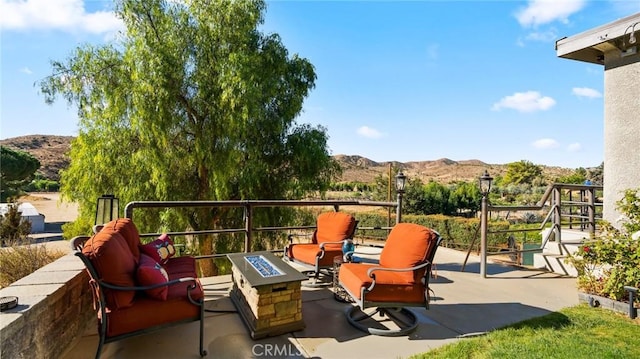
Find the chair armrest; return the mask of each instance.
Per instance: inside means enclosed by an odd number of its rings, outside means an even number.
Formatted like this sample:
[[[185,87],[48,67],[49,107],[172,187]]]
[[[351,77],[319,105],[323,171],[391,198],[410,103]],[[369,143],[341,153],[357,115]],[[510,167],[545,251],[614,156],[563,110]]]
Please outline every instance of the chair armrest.
[[[367,275],[375,280],[375,276],[372,272],[379,271],[400,272],[405,272],[414,271],[425,267],[431,264],[431,263],[427,261],[424,263],[420,264],[420,265],[408,268],[395,268],[379,267],[375,267],[371,268],[367,271]]]
[[[319,246],[321,250],[324,250],[324,245],[327,244],[344,244],[345,241],[350,239],[343,239],[345,240],[335,241],[329,241],[321,243]]]
[[[127,287],[115,285],[109,283],[101,280],[98,281],[100,285],[112,290],[131,291],[144,291],[152,289],[161,288],[159,287],[169,286],[182,283],[189,282],[197,283],[197,279],[193,277],[183,277],[185,278],[180,278],[169,281],[164,283],[160,283],[148,286],[139,286]]]

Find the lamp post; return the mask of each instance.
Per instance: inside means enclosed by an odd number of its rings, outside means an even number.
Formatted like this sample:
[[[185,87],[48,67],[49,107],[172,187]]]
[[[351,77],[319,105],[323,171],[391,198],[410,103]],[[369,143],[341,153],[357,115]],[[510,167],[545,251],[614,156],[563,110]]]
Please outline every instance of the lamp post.
[[[98,198],[97,202],[96,211],[95,225],[101,225],[109,222],[119,216],[119,202],[118,198],[113,195],[105,194]]]
[[[488,195],[490,191],[493,178],[489,174],[486,169],[484,174],[479,177],[479,183],[480,191],[482,196],[481,203],[481,247],[480,252],[481,256],[480,261],[480,273],[482,278],[486,278],[487,247],[487,237],[488,209]]]
[[[396,176],[396,182],[397,200],[398,206],[397,204],[396,223],[397,224],[401,222],[402,202],[403,193],[405,192],[406,178],[406,176],[400,171]]]

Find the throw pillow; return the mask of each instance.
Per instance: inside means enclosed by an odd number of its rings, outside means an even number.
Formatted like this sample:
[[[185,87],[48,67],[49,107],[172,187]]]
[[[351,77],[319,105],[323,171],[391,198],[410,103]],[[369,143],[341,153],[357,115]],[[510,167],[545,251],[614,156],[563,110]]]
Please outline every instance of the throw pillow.
[[[141,253],[140,262],[136,274],[136,279],[141,286],[148,286],[168,282],[168,275],[165,269],[151,257]],[[168,291],[168,286],[157,287],[159,288],[150,289],[145,291],[149,297],[163,301],[167,299]]]
[[[173,243],[170,237],[166,234],[163,234],[155,240],[149,243],[140,246],[141,252],[149,256],[162,265],[166,264],[169,258],[176,254],[175,248]]]

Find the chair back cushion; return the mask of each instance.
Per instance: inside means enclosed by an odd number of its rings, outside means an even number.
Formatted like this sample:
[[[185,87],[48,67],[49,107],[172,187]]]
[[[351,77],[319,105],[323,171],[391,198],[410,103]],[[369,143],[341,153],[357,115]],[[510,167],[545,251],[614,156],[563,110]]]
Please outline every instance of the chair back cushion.
[[[398,223],[390,232],[380,256],[380,265],[389,268],[410,268],[421,264],[428,260],[432,259],[438,244],[439,235],[435,232],[428,228],[417,224],[409,223]],[[409,272],[403,273],[407,280],[413,282],[419,278],[425,270],[419,270],[420,274]]]
[[[140,237],[137,228],[131,219],[127,218],[118,218],[104,225],[101,231],[112,232],[110,233],[117,232],[122,235],[126,242],[137,264],[139,260],[140,256],[140,251],[139,247],[140,243]]]
[[[113,285],[135,287],[136,262],[127,242],[120,233],[108,230],[106,231],[101,231],[86,241],[82,251],[84,255],[88,257],[97,273],[99,278],[108,283]],[[129,307],[133,304],[135,291],[118,291],[104,289],[105,298],[110,309],[117,309]]]
[[[332,242],[341,241],[347,238],[353,238],[355,230],[356,224],[355,218],[351,215],[343,212],[326,212],[319,215],[317,219],[317,227],[313,237],[313,242],[320,244],[326,242]],[[337,243],[336,248],[341,249],[342,245]]]

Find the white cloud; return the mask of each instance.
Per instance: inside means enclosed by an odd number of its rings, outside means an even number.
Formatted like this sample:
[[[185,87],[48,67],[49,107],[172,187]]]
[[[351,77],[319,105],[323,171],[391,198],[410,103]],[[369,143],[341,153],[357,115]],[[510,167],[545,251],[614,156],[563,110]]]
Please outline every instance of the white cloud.
[[[551,149],[559,147],[559,143],[556,140],[548,138],[542,138],[544,139],[539,139],[533,142],[532,146],[537,149]]]
[[[567,146],[567,150],[570,152],[577,152],[581,150],[582,149],[582,145],[579,143],[573,143]]]
[[[383,134],[377,130],[369,127],[367,126],[361,126],[361,127],[357,129],[357,134],[363,137],[374,139],[377,139],[383,137]]]
[[[72,32],[81,31],[97,34],[113,32],[123,29],[123,22],[117,18],[113,12],[101,11],[90,13],[85,12],[83,0],[21,0],[17,1],[5,0],[0,0],[0,7],[2,11],[0,15],[0,28],[15,30],[50,29]]]
[[[529,0],[527,7],[518,12],[515,16],[520,24],[525,27],[536,26],[553,22],[554,21],[560,21],[564,23],[568,23],[568,17],[573,14],[581,10],[586,4],[586,0]]]
[[[546,96],[542,96],[538,91],[526,91],[528,92],[517,93],[503,98],[492,106],[492,110],[497,111],[501,110],[503,108],[513,109],[520,112],[532,112],[542,110],[547,110],[554,106],[556,102],[553,98]]]
[[[31,70],[27,67],[22,67],[24,68],[20,69],[20,72],[24,73],[28,75],[31,75],[33,73],[32,70]]]
[[[579,97],[596,98],[601,98],[602,94],[598,91],[594,89],[583,87],[577,87],[572,89],[572,93],[575,95]]]

